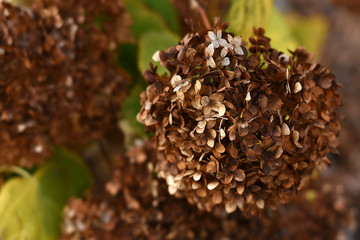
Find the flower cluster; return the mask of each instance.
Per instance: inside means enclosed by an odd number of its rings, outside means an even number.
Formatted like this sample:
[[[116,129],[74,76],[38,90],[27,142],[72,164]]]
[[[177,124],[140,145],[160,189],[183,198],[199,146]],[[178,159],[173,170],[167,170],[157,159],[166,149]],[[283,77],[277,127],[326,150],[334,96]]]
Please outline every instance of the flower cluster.
[[[152,165],[159,158],[165,157],[156,150],[153,144],[146,143],[141,147],[137,148],[132,151],[127,159],[121,159],[120,166],[115,167],[114,177],[107,185],[107,192],[93,196],[89,200],[71,199],[65,209],[64,214],[62,240],[89,239],[225,239],[312,239],[340,239],[350,233],[355,222],[353,210],[349,209],[349,204],[341,187],[332,182],[319,179],[315,182],[309,182],[290,203],[280,207],[279,211],[270,211],[260,217],[245,218],[241,213],[225,214],[223,210],[219,208],[210,213],[200,211],[194,206],[190,205],[183,199],[175,198],[167,194],[167,183],[163,180],[155,177]]]
[[[311,173],[316,166],[328,166],[331,162],[326,154],[337,151],[338,142],[337,137],[340,130],[337,110],[341,103],[341,97],[337,91],[338,85],[329,69],[311,61],[311,56],[301,47],[289,56],[270,47],[270,39],[265,36],[262,29],[255,30],[256,37],[250,38],[251,46],[247,49],[246,43],[226,32],[224,24],[216,23],[211,32],[207,30],[189,34],[176,46],[158,53],[161,65],[169,71],[170,75],[159,76],[155,67],[145,71],[143,75],[149,86],[141,95],[142,107],[137,120],[145,125],[147,130],[155,132],[157,147],[166,157],[157,163],[159,177],[166,178],[170,194],[185,195],[190,202],[197,205],[201,209],[212,210],[215,205],[223,205],[229,214],[238,208],[247,214],[255,214],[266,207],[275,208],[278,202],[284,203],[297,189],[302,178]]]
[[[34,163],[38,163],[51,154],[51,147],[55,144],[65,144],[69,147],[75,147],[84,145],[95,139],[101,138],[105,132],[116,125],[118,107],[125,93],[124,88],[128,80],[123,71],[116,66],[113,50],[120,38],[116,30],[121,28],[122,24],[114,19],[100,24],[95,22],[97,15],[103,14],[118,19],[123,17],[125,11],[123,6],[117,2],[90,1],[58,1],[56,5],[53,1],[37,0],[31,9],[18,8],[4,2],[0,3],[0,142],[0,164],[15,164],[23,166],[30,166]]]

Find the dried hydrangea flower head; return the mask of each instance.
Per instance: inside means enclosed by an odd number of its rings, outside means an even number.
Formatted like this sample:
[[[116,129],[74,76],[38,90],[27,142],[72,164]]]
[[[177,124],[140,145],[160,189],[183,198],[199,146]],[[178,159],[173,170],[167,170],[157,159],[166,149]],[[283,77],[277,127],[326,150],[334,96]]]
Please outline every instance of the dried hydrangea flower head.
[[[0,2],[0,155],[0,163],[27,166],[40,163],[51,154],[52,146],[61,144],[71,147],[84,146],[93,140],[101,138],[109,129],[116,127],[118,108],[125,94],[124,88],[128,81],[128,77],[116,64],[113,49],[109,49],[109,45],[114,45],[119,40],[113,33],[121,26],[118,20],[104,24],[104,31],[100,30],[94,22],[94,15],[101,13],[123,18],[125,11],[124,7],[116,1],[108,1],[105,5],[103,1],[76,1],[76,8],[74,1],[57,1],[58,5],[48,0],[37,0],[31,8],[27,9],[15,7],[8,3]],[[68,6],[70,2],[74,4],[72,8]],[[111,34],[107,34],[110,28],[111,24]]]
[[[255,30],[255,37],[250,38],[249,53],[245,42],[239,37],[225,32],[226,25],[217,22],[212,29],[186,35],[179,45],[157,53],[161,65],[169,71],[170,75],[158,76],[156,68],[152,67],[142,73],[149,86],[141,95],[142,107],[137,119],[150,131],[154,131],[158,149],[167,156],[158,162],[159,176],[166,179],[172,194],[184,195],[201,209],[211,210],[216,205],[223,205],[229,214],[238,208],[249,214],[259,212],[267,206],[275,209],[278,202],[285,202],[289,195],[296,191],[302,177],[309,174],[317,166],[327,166],[332,162],[326,155],[331,152],[337,152],[338,142],[337,138],[340,128],[337,110],[341,103],[341,97],[337,91],[338,85],[329,69],[311,61],[311,56],[301,47],[289,56],[271,48],[269,38],[265,37],[262,29]]]
[[[301,190],[290,202],[279,207],[279,211],[266,211],[263,215],[246,218],[239,212],[230,215],[224,214],[222,208],[217,208],[210,213],[199,211],[196,206],[190,205],[185,200],[169,196],[167,183],[162,179],[156,179],[154,172],[153,163],[164,156],[156,150],[153,142],[146,142],[128,152],[128,158],[119,158],[115,166],[112,180],[106,184],[106,192],[94,191],[92,196],[85,200],[71,199],[64,210],[63,230],[61,240],[88,239],[202,239],[210,240],[217,239],[287,240],[320,239],[341,239],[345,236],[350,236],[356,222],[354,212],[341,185],[334,181],[325,180],[320,178],[315,181],[303,181]]]

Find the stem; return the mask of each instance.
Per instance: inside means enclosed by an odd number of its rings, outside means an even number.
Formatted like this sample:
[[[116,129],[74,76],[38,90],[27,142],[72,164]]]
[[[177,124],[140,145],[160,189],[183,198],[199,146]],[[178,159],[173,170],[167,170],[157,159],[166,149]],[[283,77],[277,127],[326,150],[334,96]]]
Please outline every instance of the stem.
[[[199,0],[190,0],[190,4],[191,8],[198,11],[201,17],[206,28],[210,29],[211,27],[211,25],[204,8],[202,7],[198,1]]]
[[[31,178],[32,176],[32,175],[28,173],[28,172],[21,168],[16,166],[0,166],[0,173],[3,172],[10,172],[15,173],[25,178]]]

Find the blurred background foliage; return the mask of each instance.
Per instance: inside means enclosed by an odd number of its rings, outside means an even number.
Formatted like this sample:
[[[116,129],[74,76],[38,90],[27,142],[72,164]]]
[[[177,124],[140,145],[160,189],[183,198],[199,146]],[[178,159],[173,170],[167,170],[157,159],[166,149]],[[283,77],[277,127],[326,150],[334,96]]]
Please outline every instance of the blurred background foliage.
[[[60,233],[62,210],[70,196],[80,197],[84,196],[85,191],[91,188],[93,179],[87,165],[79,156],[63,148],[57,148],[54,157],[49,159],[32,174],[23,171],[19,176],[10,178],[3,184],[0,195],[0,233],[3,240],[11,239],[46,240],[57,239]],[[129,145],[133,144],[131,139],[147,137],[143,125],[136,122],[136,114],[140,111],[139,94],[144,91],[147,85],[142,77],[142,71],[148,67],[149,62],[158,67],[161,73],[166,74],[165,69],[151,59],[156,50],[165,50],[169,47],[177,44],[183,34],[191,30],[189,25],[184,24],[184,16],[193,17],[193,25],[202,24],[196,9],[187,8],[194,1],[190,0],[183,3],[167,0],[123,0],[132,22],[131,27],[132,38],[126,42],[120,43],[117,49],[118,55],[117,64],[128,72],[132,80],[128,89],[128,95],[124,101],[120,110],[121,117],[120,124]],[[229,23],[229,31],[241,36],[246,42],[252,34],[253,27],[264,27],[271,40],[272,46],[286,53],[300,46],[304,46],[318,58],[321,52],[329,30],[329,21],[323,16],[319,14],[305,17],[292,12],[284,12],[271,0],[209,0],[206,4],[209,17],[221,16],[221,18]],[[16,4],[27,6],[31,5],[29,0],[12,0]],[[3,167],[2,170],[20,172],[11,168]]]
[[[20,174],[21,176],[10,179],[2,186],[0,196],[0,227],[1,239],[29,239],[46,240],[57,239],[61,231],[62,211],[70,197],[80,197],[84,196],[85,191],[91,187],[92,183],[92,177],[90,171],[81,158],[75,154],[63,148],[57,148],[52,159],[50,159],[36,171],[34,175],[31,175],[25,171],[17,169],[17,167],[3,168],[4,171],[12,171]]]

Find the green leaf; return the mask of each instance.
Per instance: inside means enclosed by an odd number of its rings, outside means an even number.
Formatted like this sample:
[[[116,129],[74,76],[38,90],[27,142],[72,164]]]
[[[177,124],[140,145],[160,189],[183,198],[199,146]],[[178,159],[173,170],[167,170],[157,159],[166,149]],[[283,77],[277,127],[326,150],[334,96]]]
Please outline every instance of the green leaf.
[[[227,20],[229,23],[229,30],[237,35],[241,35],[243,39],[247,40],[253,33],[253,27],[259,27],[266,28],[268,23],[270,14],[273,4],[273,0],[232,0]]]
[[[125,135],[129,135],[143,138],[147,136],[146,135],[143,125],[136,121],[136,114],[141,110],[140,101],[140,93],[146,89],[147,85],[138,69],[137,62],[138,49],[137,45],[129,43],[122,43],[119,47],[118,61],[118,65],[125,69],[130,73],[132,80],[129,87],[129,92],[123,102],[120,110],[122,119],[126,121],[127,126],[122,129]]]
[[[136,44],[130,43],[121,43],[118,48],[117,61],[118,66],[119,66],[127,71],[131,76],[132,80],[130,84],[130,87],[134,86],[137,82],[137,79],[141,79],[142,78],[141,74],[138,69],[137,62],[138,62],[137,58],[138,52],[138,47]]]
[[[171,28],[174,32],[179,32],[179,24],[176,11],[170,0],[155,0],[157,1],[151,0],[143,0],[146,4],[159,13],[164,17]]]
[[[55,161],[58,166],[58,168],[62,167],[66,171],[68,180],[71,184],[71,190],[72,188],[71,196],[81,197],[83,193],[86,189],[90,188],[93,183],[92,180],[92,176],[90,171],[85,163],[82,158],[70,151],[64,148],[57,148],[54,153],[54,157]]]
[[[45,163],[33,176],[25,177],[16,177],[11,179],[4,184],[0,193],[0,239],[5,240],[52,240],[58,239],[61,229],[62,211],[67,201],[70,196],[80,196],[91,184],[91,176],[89,171],[79,157],[64,149],[59,148],[55,152],[54,158]]]
[[[152,62],[156,66],[158,66],[158,74],[161,75],[168,72],[167,70],[161,66],[158,62],[155,62],[151,59],[154,53],[159,50],[164,50],[164,51],[168,48],[177,44],[179,40],[179,36],[167,31],[160,33],[152,31],[154,32],[149,32],[141,37],[139,41],[138,63],[138,67],[141,72],[149,67],[149,62]]]
[[[133,23],[131,27],[132,34],[137,38],[149,31],[159,31],[157,32],[169,31],[169,30],[163,18],[156,12],[151,10],[144,5],[141,1],[137,0],[124,0],[125,5],[127,10],[130,14],[132,18]]]

